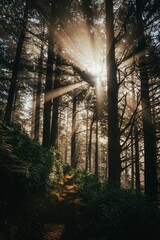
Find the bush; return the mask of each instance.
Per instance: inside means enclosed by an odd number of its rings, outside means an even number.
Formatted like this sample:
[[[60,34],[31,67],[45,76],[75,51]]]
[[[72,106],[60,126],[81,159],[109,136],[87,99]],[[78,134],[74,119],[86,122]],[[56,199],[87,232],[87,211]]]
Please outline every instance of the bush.
[[[120,239],[151,239],[158,240],[160,235],[159,227],[160,221],[160,211],[154,203],[150,201],[148,197],[142,194],[137,194],[130,190],[110,186],[105,183],[100,181],[94,176],[85,176],[85,181],[80,186],[79,191],[79,195],[81,198],[83,203],[80,208],[81,222],[82,227],[83,231],[83,236],[80,238],[86,239],[90,239],[94,240],[105,239],[111,240]]]
[[[0,122],[0,133],[1,137],[0,142],[0,192],[1,200],[9,202],[8,201],[23,197],[32,192],[39,192],[45,189],[47,185],[49,175],[52,169],[53,159],[52,153],[42,148],[36,141],[32,141],[25,132],[22,131],[18,125],[15,125],[10,127],[6,126],[3,122]]]

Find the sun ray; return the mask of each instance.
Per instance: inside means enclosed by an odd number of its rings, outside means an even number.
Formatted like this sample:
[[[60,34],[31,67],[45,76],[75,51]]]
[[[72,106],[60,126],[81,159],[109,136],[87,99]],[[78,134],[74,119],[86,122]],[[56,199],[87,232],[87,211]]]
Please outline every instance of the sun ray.
[[[80,5],[78,11],[80,16],[77,16],[78,20],[73,19],[62,23],[60,28],[54,31],[55,38],[59,44],[60,50],[61,48],[61,53],[60,53],[63,58],[72,62],[78,67],[85,71],[87,71],[96,76],[100,76],[103,75],[103,80],[106,73],[106,68],[104,59],[105,47],[104,28],[104,24],[100,23],[100,19],[96,25],[94,22],[94,30],[95,31],[91,32],[81,8]]]
[[[81,82],[79,83],[72,84],[62,87],[61,87],[57,89],[55,89],[47,93],[45,97],[45,102],[50,101],[48,100],[54,99],[63,95],[75,89],[83,87],[83,86],[87,84],[85,82]]]

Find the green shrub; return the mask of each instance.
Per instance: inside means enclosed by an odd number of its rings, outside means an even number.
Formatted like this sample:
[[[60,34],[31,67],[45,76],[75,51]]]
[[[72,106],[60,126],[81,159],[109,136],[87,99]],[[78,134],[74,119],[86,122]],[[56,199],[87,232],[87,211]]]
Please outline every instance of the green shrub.
[[[75,182],[79,187],[79,189],[83,187],[86,182],[86,178],[91,177],[95,177],[88,172],[82,169],[76,168],[78,169],[72,169],[72,173],[74,174],[75,178]]]
[[[63,164],[63,173],[64,175],[69,174],[71,174],[73,170],[71,166],[72,165],[67,164]]]
[[[85,176],[85,180],[80,186],[79,191],[79,195],[82,200],[83,205],[80,205],[80,209],[81,223],[84,235],[80,238],[96,240],[103,239],[113,240],[118,239],[151,239],[158,240],[160,236],[159,225],[160,227],[160,212],[156,205],[146,196],[142,194],[137,194],[130,190],[126,189],[122,189],[115,187],[110,186],[105,183],[100,181],[94,176]]]
[[[46,188],[49,175],[52,169],[53,159],[53,154],[50,152],[42,148],[36,141],[32,141],[25,132],[22,131],[19,126],[15,125],[10,127],[6,126],[3,122],[0,122],[0,137],[1,135],[0,144],[0,192],[1,200],[6,201],[12,200],[18,197],[22,197],[33,192],[40,192]]]

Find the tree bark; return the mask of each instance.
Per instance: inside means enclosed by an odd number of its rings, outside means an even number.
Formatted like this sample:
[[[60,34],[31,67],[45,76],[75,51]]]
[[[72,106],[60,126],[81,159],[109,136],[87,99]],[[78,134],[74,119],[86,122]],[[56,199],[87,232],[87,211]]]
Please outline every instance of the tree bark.
[[[138,133],[138,129],[135,123],[134,127],[135,143],[135,167],[136,183],[136,192],[139,193],[140,191],[140,177],[139,162],[139,146]]]
[[[88,117],[89,113],[88,115],[88,108],[86,109],[87,113],[86,126],[86,159],[85,166],[85,170],[88,171],[88,161],[89,163],[88,158],[88,121],[89,123]]]
[[[31,139],[34,139],[34,135],[35,123],[35,116],[36,102],[36,87],[34,83],[33,84],[33,88],[32,103],[32,111],[31,126]],[[36,75],[35,76],[36,78]]]
[[[43,143],[42,143],[44,148],[50,148],[51,142],[51,109],[52,101],[50,98],[48,101],[47,97],[48,91],[49,93],[52,89],[53,68],[54,58],[54,45],[52,27],[52,23],[54,23],[54,5],[52,0],[51,2],[51,15],[49,31],[48,50],[47,68],[46,73],[45,91],[44,102],[43,121]]]
[[[157,201],[158,196],[157,189],[157,172],[156,163],[157,165],[156,139],[155,128],[152,121],[151,107],[150,103],[149,88],[149,80],[147,72],[147,68],[145,58],[145,45],[146,45],[144,33],[143,21],[142,16],[143,8],[143,4],[142,0],[136,0],[136,6],[137,10],[136,14],[137,20],[137,32],[139,51],[143,52],[142,53],[138,60],[140,74],[141,88],[141,92],[142,114],[143,127],[144,145],[144,152],[145,174],[145,192],[153,201]]]
[[[18,78],[19,68],[21,55],[24,42],[25,38],[26,28],[28,20],[28,4],[26,0],[26,5],[24,11],[23,21],[22,24],[22,28],[18,41],[17,46],[16,53],[13,65],[12,76],[11,82],[8,95],[8,99],[5,113],[4,118],[4,120],[8,126],[11,122],[11,120],[13,109],[13,105],[15,97],[17,84]]]
[[[71,144],[71,165],[74,169],[75,168],[77,167],[76,152],[76,105],[77,99],[75,95],[73,98],[73,104],[72,119],[72,129]]]
[[[133,128],[131,131],[131,159],[132,163],[131,168],[131,189],[134,190],[135,183],[134,185],[135,180],[134,182],[135,176],[135,170],[134,155],[134,147],[133,132]]]
[[[59,104],[60,98],[55,98],[53,101],[53,107],[52,116],[52,120],[51,137],[51,144],[57,151],[58,149],[58,116]],[[59,80],[60,75],[59,77],[60,72],[59,74],[59,69],[61,62],[59,57],[58,54],[57,54],[55,70],[54,88],[54,90],[58,89],[60,87]]]
[[[41,45],[41,50],[39,59],[38,64],[38,78],[36,94],[36,106],[35,113],[34,134],[34,139],[37,141],[39,141],[40,123],[40,104],[41,92],[41,88],[42,82],[41,84],[42,79],[42,75],[43,61],[43,41]]]
[[[108,90],[107,92],[108,96],[108,154],[109,176],[109,182],[112,183],[112,182],[118,185],[120,185],[121,164],[120,159],[120,144],[119,137],[118,116],[118,86],[116,72],[117,71],[115,59],[115,49],[114,36],[113,15],[113,4],[112,0],[106,0],[106,41],[107,51],[106,58],[107,56],[106,63],[107,72]]]
[[[99,143],[98,145],[98,116],[96,116],[96,137],[95,152],[95,174],[98,178],[99,172],[99,153],[98,149],[99,145],[98,147]]]
[[[93,117],[90,125],[90,129],[89,142],[88,148],[89,160],[89,172],[92,172],[92,139],[93,125],[95,121],[95,114],[93,114]]]

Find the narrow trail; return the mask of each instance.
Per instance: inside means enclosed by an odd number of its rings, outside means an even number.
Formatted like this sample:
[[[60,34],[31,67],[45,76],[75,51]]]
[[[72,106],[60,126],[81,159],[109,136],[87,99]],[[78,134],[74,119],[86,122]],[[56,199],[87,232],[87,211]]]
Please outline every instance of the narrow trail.
[[[46,222],[44,228],[44,236],[43,240],[77,240],[78,238],[78,230],[76,212],[76,201],[77,201],[75,188],[73,184],[73,177],[71,176],[66,176],[64,185],[62,193],[59,200],[54,204],[50,207]]]

